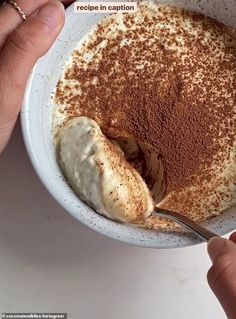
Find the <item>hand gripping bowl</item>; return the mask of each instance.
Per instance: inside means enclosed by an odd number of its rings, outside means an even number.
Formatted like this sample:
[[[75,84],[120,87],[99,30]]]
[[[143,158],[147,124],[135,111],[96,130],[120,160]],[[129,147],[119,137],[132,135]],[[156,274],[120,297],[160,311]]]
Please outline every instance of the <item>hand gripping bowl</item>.
[[[60,36],[48,54],[39,60],[34,69],[28,84],[21,116],[23,132],[24,138],[28,152],[37,173],[48,190],[59,203],[73,216],[78,220],[89,227],[102,234],[120,241],[139,246],[154,248],[172,248],[189,246],[200,242],[194,235],[186,233],[155,232],[120,224],[107,219],[99,215],[79,200],[64,180],[56,161],[52,138],[51,124],[52,108],[49,102],[50,98],[59,78],[65,63],[68,59],[72,51],[81,38],[85,36],[92,27],[106,15],[102,14],[75,14],[73,5],[67,9],[66,16],[66,24]],[[164,0],[157,3],[180,6],[188,9],[200,12],[204,14],[215,18],[231,26],[236,26],[236,8],[234,0],[226,0],[222,1],[214,0],[182,0],[170,1]],[[219,216],[208,221],[204,225],[219,235],[223,235],[231,231],[236,228],[236,206]]]

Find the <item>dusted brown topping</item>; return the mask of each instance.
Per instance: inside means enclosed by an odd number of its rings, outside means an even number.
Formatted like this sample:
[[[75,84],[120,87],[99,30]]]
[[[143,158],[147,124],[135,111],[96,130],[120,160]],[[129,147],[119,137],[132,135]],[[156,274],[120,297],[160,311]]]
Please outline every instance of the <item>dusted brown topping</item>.
[[[138,17],[132,14],[124,15],[121,24],[116,24],[117,19],[110,17],[98,26],[96,33],[83,48],[73,53],[73,64],[65,73],[66,87],[63,81],[58,83],[56,97],[57,104],[62,104],[68,118],[83,115],[95,119],[109,138],[132,137],[152,145],[161,156],[166,176],[168,201],[165,203],[165,207],[182,211],[186,213],[196,208],[199,212],[198,219],[202,219],[201,213],[208,208],[206,199],[211,191],[224,183],[229,184],[233,180],[224,180],[217,175],[224,170],[225,161],[229,162],[235,140],[236,74],[236,41],[227,27],[202,15],[175,8],[162,6],[152,11],[143,6],[140,10]],[[211,203],[211,211],[208,215],[212,215],[212,205],[218,209],[221,195],[217,188],[216,198]],[[86,50],[93,57],[89,63],[85,54]],[[199,187],[205,183],[206,187],[199,191]],[[200,209],[195,205],[200,200]],[[206,203],[201,205],[204,196]],[[224,190],[223,199],[228,191]],[[121,27],[122,22],[127,28]]]

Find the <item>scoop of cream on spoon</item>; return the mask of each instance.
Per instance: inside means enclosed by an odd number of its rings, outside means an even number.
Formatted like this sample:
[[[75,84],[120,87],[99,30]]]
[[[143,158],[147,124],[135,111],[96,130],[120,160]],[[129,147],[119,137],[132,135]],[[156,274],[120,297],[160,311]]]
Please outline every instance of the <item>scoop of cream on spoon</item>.
[[[124,153],[120,147],[112,141],[105,137],[96,122],[86,117],[77,117],[67,122],[63,128],[61,128],[56,137],[57,151],[60,166],[65,176],[72,188],[84,202],[101,214],[111,219],[120,221],[126,223],[133,223],[144,219],[151,215],[154,208],[154,203],[149,189],[138,171],[134,168],[125,160]]]

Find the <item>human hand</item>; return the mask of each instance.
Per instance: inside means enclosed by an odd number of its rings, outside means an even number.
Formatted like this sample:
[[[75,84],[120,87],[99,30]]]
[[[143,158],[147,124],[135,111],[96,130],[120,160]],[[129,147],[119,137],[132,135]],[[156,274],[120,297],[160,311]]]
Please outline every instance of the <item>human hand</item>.
[[[0,23],[1,27],[0,32],[0,154],[9,140],[20,110],[28,78],[33,67],[37,60],[49,50],[62,28],[64,23],[64,8],[60,1],[56,0],[39,0],[35,1],[21,0],[16,0],[17,3],[26,14],[28,18],[24,22],[16,10],[8,4],[0,7]],[[73,2],[72,0],[64,0],[63,3],[67,5]]]
[[[225,311],[228,318],[232,319],[236,319],[236,233],[232,233],[229,240],[221,238],[214,238],[209,241],[208,246],[208,252],[213,264],[208,273],[208,281],[211,288],[219,300],[223,307]]]

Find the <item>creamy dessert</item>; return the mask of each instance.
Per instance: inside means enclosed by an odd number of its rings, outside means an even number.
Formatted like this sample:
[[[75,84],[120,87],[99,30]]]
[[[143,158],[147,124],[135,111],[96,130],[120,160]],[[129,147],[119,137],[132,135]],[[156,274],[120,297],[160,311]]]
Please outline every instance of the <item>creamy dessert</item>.
[[[124,165],[128,162],[138,173],[149,189],[156,205],[160,207],[177,211],[197,221],[205,220],[218,215],[236,203],[236,42],[233,32],[226,26],[210,18],[175,7],[146,4],[140,4],[138,13],[109,15],[99,23],[89,35],[78,44],[66,66],[57,87],[54,99],[55,103],[53,115],[53,129],[56,135],[60,132],[62,137],[68,121],[74,118],[83,117],[95,120],[105,137],[122,150]],[[167,228],[167,222],[151,217],[139,223],[142,226],[154,229]],[[68,138],[67,151],[74,149],[73,140]],[[80,197],[82,189],[72,185]],[[73,177],[67,177],[70,183]],[[131,152],[132,146],[137,151]],[[155,168],[151,173],[153,164]]]
[[[152,212],[155,206],[151,193],[138,171],[125,160],[124,154],[116,142],[115,145],[104,136],[96,122],[86,117],[78,117],[66,123],[64,127],[59,132],[57,136],[57,149],[60,165],[71,186],[80,197],[84,201],[98,212],[110,218],[123,222],[130,223],[145,220]]]

